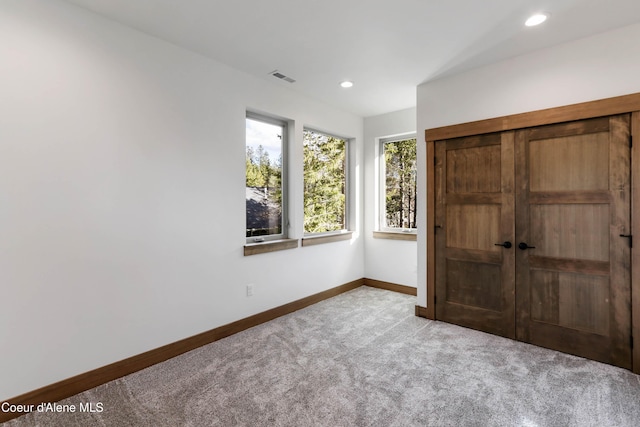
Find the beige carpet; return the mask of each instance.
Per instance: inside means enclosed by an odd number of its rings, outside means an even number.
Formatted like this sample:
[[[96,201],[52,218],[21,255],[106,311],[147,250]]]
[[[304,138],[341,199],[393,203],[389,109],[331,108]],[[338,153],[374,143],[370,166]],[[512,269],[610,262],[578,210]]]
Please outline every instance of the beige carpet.
[[[73,397],[61,404],[102,403],[104,412],[64,414],[33,413],[9,422],[8,426],[478,426],[640,426],[640,377],[625,370],[444,323],[414,317],[415,297],[364,287],[357,289]]]

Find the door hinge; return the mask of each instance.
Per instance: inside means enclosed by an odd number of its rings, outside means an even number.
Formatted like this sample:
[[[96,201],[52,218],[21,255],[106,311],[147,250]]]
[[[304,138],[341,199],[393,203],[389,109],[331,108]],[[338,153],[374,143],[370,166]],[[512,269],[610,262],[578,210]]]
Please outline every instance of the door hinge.
[[[630,149],[633,145],[633,136],[630,135],[629,139],[629,143]]]
[[[437,158],[434,156],[433,161],[435,167],[437,163]]]
[[[633,336],[630,336],[630,348],[633,349],[634,345],[634,343]]]

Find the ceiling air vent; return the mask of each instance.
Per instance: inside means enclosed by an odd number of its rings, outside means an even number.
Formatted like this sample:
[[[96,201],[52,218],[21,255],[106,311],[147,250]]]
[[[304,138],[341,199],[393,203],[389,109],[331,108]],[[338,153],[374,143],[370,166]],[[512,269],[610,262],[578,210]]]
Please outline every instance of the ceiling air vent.
[[[294,83],[296,81],[295,80],[281,73],[277,70],[275,70],[270,73],[270,74],[275,77],[279,79],[283,80],[290,83]]]

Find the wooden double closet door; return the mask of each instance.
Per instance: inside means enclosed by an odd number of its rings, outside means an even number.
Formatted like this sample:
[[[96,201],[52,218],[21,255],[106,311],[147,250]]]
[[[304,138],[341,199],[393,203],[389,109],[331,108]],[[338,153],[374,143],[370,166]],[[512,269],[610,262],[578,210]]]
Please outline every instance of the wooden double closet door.
[[[630,115],[615,116],[439,141],[435,142],[435,247],[436,319],[445,321],[630,369],[632,361],[631,341],[630,216]]]

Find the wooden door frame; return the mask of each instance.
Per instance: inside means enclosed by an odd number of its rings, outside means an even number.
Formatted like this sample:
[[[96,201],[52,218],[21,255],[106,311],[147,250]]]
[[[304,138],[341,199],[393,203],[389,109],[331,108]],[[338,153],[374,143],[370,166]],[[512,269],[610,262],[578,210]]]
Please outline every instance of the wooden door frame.
[[[427,280],[427,307],[419,312],[429,319],[435,319],[435,154],[435,141],[495,132],[507,131],[558,123],[626,113],[631,113],[631,137],[637,142],[632,146],[631,157],[631,220],[632,234],[638,234],[636,241],[640,242],[640,93],[628,95],[506,116],[430,129],[425,130],[427,195],[426,206]],[[640,375],[640,250],[637,244],[631,255],[631,299],[632,335],[638,342],[633,349],[633,372]]]

